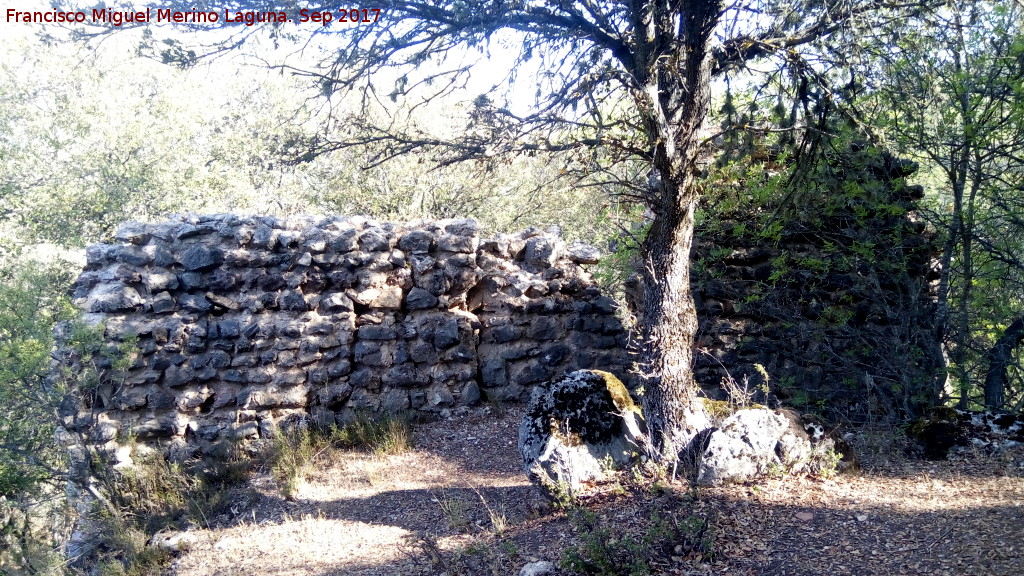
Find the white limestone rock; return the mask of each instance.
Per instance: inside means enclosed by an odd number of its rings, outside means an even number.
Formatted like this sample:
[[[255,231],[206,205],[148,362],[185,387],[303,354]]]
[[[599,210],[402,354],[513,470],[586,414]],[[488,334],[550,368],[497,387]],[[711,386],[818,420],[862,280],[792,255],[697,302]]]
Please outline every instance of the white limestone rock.
[[[806,464],[812,452],[811,443],[795,415],[775,411],[765,408],[741,409],[725,420],[719,428],[712,431],[702,452],[697,473],[698,484],[711,485],[732,482],[744,482],[764,475],[773,466],[779,466],[787,472],[800,471]]]

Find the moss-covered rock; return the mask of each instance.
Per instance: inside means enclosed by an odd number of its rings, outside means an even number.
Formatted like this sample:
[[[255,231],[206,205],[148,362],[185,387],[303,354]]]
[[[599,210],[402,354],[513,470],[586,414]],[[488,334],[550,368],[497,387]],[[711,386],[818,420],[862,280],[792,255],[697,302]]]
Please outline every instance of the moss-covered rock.
[[[645,430],[640,410],[621,381],[611,373],[594,370],[579,370],[547,385],[536,388],[520,427],[519,446],[525,473],[551,497],[577,494],[586,483],[601,479],[610,468],[625,464],[638,455],[645,439]]]

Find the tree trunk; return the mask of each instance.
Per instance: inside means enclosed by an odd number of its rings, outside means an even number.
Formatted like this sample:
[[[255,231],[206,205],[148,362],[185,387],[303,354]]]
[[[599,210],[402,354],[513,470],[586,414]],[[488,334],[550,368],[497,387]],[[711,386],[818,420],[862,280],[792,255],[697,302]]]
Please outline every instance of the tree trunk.
[[[710,39],[720,14],[720,2],[716,0],[696,0],[684,4],[680,15],[680,43],[675,38],[676,19],[672,11],[651,15],[637,26],[638,55],[636,77],[643,88],[636,95],[638,105],[645,111],[645,125],[653,152],[653,169],[658,177],[650,190],[649,205],[655,217],[644,244],[644,300],[641,318],[640,367],[645,389],[643,409],[651,434],[652,447],[657,457],[673,463],[695,434],[710,425],[706,413],[698,398],[693,376],[693,348],[697,325],[696,311],[690,287],[690,258],[694,229],[694,213],[699,196],[696,179],[700,129],[706,117],[710,99]]]
[[[1012,359],[1012,352],[1024,339],[1024,315],[1014,321],[1003,333],[992,348],[986,354],[989,367],[984,384],[985,404],[986,408],[993,410],[1002,409],[1005,403],[1005,393],[1008,367]]]
[[[645,383],[644,412],[651,434],[652,445],[665,459],[674,460],[680,450],[705,425],[704,418],[694,418],[699,409],[692,369],[694,337],[697,329],[696,312],[690,286],[690,255],[693,237],[695,197],[676,219],[661,217],[656,219],[647,237],[645,249],[648,256],[644,272],[644,293],[641,368]]]

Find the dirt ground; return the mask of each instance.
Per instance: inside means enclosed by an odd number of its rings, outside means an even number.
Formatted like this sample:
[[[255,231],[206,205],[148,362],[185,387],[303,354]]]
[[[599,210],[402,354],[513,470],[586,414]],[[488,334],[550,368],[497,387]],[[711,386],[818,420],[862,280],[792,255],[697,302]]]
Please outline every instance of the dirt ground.
[[[525,563],[543,559],[559,564],[567,548],[578,546],[585,531],[536,493],[522,473],[516,447],[520,408],[512,406],[497,413],[415,427],[411,452],[384,456],[353,452],[322,455],[291,501],[284,499],[268,474],[254,477],[252,490],[224,516],[209,519],[208,527],[192,530],[198,542],[175,560],[166,574],[176,576],[397,575],[517,574]],[[871,446],[862,470],[825,479],[789,477],[763,480],[755,484],[693,490],[682,482],[666,486],[663,507],[686,507],[685,514],[707,519],[707,549],[700,554],[670,542],[649,559],[655,573],[682,575],[729,574],[787,576],[835,575],[1024,575],[1024,450],[1016,449],[996,455],[969,454],[950,461],[934,462],[907,459],[886,447]],[[621,485],[609,488],[585,504],[613,533],[650,522],[650,506]]]

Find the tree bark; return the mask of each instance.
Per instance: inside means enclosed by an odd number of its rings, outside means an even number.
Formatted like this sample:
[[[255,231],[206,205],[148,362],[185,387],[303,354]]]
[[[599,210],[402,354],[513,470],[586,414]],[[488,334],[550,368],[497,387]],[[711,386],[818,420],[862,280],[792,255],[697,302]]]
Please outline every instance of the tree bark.
[[[984,384],[985,404],[986,408],[993,410],[1002,409],[1005,403],[1005,394],[1008,368],[1012,358],[1012,350],[1024,341],[1024,316],[1017,319],[1007,328],[994,345],[986,354],[989,367]]]
[[[693,348],[697,325],[696,311],[690,285],[690,259],[694,230],[694,213],[700,195],[696,182],[699,131],[706,117],[710,100],[711,36],[720,15],[720,0],[699,0],[685,3],[680,15],[678,37],[672,12],[653,14],[637,28],[638,64],[644,68],[635,71],[643,89],[636,94],[638,104],[645,113],[645,127],[653,149],[653,169],[657,175],[651,189],[648,203],[655,217],[644,243],[645,260],[642,275],[644,282],[640,363],[644,385],[644,413],[651,431],[652,448],[657,456],[673,463],[695,434],[709,424],[698,396],[693,374]]]
[[[679,452],[702,427],[705,419],[695,417],[701,410],[692,371],[694,338],[697,328],[696,312],[690,286],[690,254],[693,240],[695,197],[691,199],[676,219],[662,217],[655,219],[646,241],[647,260],[644,275],[644,295],[641,364],[644,380],[644,414],[652,434],[652,447],[666,459],[674,462]]]

